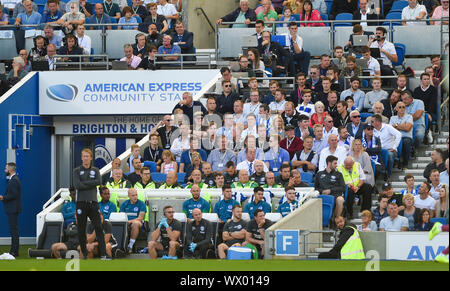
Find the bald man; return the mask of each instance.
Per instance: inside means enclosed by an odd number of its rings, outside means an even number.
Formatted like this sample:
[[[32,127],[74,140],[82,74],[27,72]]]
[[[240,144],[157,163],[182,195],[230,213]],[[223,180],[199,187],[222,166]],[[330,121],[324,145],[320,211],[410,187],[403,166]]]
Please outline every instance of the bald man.
[[[192,196],[193,197],[183,203],[183,207],[182,208],[187,217],[187,221],[190,222],[193,217],[193,210],[196,208],[200,209],[202,212],[209,213],[211,209],[210,203],[206,200],[201,197],[200,192],[201,194],[201,190],[200,188],[197,184],[193,184],[190,190]]]
[[[346,202],[347,212],[348,217],[350,220],[353,216],[353,207],[354,199],[355,195],[362,197],[361,207],[361,211],[368,210],[370,211],[371,207],[371,195],[373,190],[371,184],[365,183],[366,177],[363,170],[361,166],[357,161],[356,163],[350,155],[344,159],[344,163],[338,166],[338,171],[342,173],[345,183],[348,187],[348,194]]]
[[[131,253],[133,250],[134,244],[139,233],[139,230],[143,227],[143,223],[147,209],[146,208],[145,202],[138,199],[138,194],[136,189],[130,188],[128,191],[128,198],[130,199],[121,204],[120,211],[126,213],[128,218],[128,231],[130,234],[130,241],[128,247],[128,253]]]

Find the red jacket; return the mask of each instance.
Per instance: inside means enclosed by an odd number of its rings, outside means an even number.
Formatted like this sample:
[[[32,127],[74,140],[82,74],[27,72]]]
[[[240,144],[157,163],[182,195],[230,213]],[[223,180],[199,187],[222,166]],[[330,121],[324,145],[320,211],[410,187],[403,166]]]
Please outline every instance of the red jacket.
[[[311,16],[308,20],[308,16],[307,18],[306,16],[304,20],[303,14],[300,14],[300,20],[303,21],[318,21],[322,20],[320,13],[316,10],[314,10],[311,12]],[[301,26],[304,27],[304,26],[309,27],[325,26],[326,25],[322,22],[317,22],[315,23],[311,23],[303,24],[302,22]]]
[[[287,146],[287,142],[288,138],[287,137],[280,141],[280,147],[288,151],[290,156],[290,160],[292,160],[293,157],[297,151],[301,151],[303,148],[303,141],[298,137],[294,137],[294,139],[290,145],[289,144],[289,149]]]

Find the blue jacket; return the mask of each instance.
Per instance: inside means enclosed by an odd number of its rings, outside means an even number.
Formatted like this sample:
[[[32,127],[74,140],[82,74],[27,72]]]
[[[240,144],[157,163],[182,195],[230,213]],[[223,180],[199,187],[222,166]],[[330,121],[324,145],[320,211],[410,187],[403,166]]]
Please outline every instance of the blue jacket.
[[[239,204],[236,200],[232,199],[231,199],[227,201],[223,199],[216,203],[214,209],[214,213],[218,213],[219,219],[225,222],[232,217],[232,210],[235,205],[239,205]]]
[[[195,201],[192,198],[184,202],[182,208],[184,213],[186,214],[187,218],[192,219],[192,212],[195,208],[199,208],[203,213],[209,213],[211,209],[210,203],[201,197],[200,196],[199,200]]]
[[[99,208],[101,213],[103,214],[103,218],[105,219],[109,219],[111,213],[113,212],[117,212],[117,207],[113,202],[109,201],[105,203],[99,202]]]
[[[67,202],[63,204],[61,212],[62,212],[64,219],[64,221],[68,224],[72,222],[75,222],[75,219],[76,203],[72,201],[71,202]]]
[[[271,211],[271,207],[267,202],[260,200],[257,205],[256,203],[255,205],[254,201],[250,202],[245,206],[244,211],[244,212],[249,213],[250,219],[253,219],[254,217],[254,212],[258,209],[260,209],[264,211],[264,213],[270,213]]]

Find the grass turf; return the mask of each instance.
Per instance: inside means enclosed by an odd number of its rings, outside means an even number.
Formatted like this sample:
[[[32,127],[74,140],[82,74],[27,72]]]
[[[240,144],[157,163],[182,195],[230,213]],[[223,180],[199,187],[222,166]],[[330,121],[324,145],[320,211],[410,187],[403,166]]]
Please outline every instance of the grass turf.
[[[80,260],[80,271],[128,271],[143,270],[156,271],[362,271],[366,270],[367,261],[311,260],[267,260],[245,261],[219,260],[179,260],[175,261],[169,260],[122,259],[118,259],[110,261],[102,261],[98,259],[91,260]],[[65,271],[69,260],[46,259],[42,260],[30,259],[27,254],[27,249],[34,246],[21,246],[19,256],[16,261],[0,261],[0,271]],[[378,263],[381,271],[449,271],[449,265],[445,264],[440,264],[429,261],[382,261]],[[10,247],[0,246],[0,253],[7,252]]]

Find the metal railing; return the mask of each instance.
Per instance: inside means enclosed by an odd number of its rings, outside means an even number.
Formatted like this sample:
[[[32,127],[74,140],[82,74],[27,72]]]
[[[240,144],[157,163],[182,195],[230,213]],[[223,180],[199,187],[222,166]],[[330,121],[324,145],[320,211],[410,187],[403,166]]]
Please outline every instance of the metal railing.
[[[215,28],[211,22],[209,18],[203,8],[199,7],[195,7],[194,9],[195,11],[200,11],[201,13],[205,18],[209,25],[215,34],[216,31]],[[199,16],[199,13],[197,12],[197,16]]]
[[[104,65],[106,70],[108,70],[110,64],[109,60],[109,56],[106,54],[99,54],[87,55],[84,54],[80,55],[55,55],[51,58],[57,62],[53,63],[55,64],[56,68],[60,68],[66,66],[66,67],[74,65],[78,65],[78,68],[81,72],[83,64],[84,65],[88,65],[92,67],[93,65],[98,66],[96,65],[100,66]],[[92,60],[86,61],[82,61],[82,59],[90,59],[93,58],[100,58],[105,59],[104,61],[94,62],[90,61]],[[78,58],[78,61],[64,61],[64,59],[69,59],[71,58]]]
[[[179,69],[183,70],[185,65],[192,65],[194,66],[207,61],[191,60],[185,60],[186,57],[199,57],[206,56],[208,59],[207,63],[208,69],[211,69],[212,63],[212,58],[210,53],[196,53],[192,54],[155,54],[155,60],[154,64],[157,65],[170,65],[174,67],[181,68]],[[162,58],[166,58],[167,57],[179,57],[182,59],[180,60],[165,60]]]

